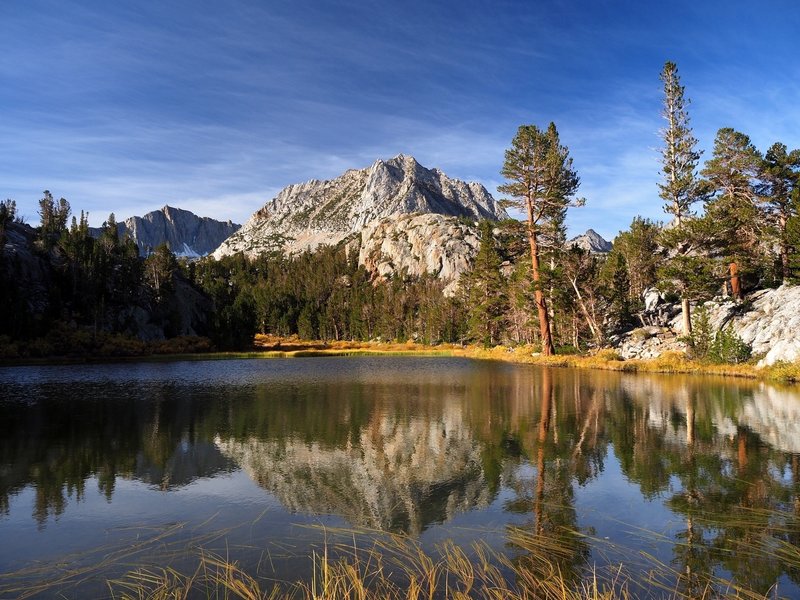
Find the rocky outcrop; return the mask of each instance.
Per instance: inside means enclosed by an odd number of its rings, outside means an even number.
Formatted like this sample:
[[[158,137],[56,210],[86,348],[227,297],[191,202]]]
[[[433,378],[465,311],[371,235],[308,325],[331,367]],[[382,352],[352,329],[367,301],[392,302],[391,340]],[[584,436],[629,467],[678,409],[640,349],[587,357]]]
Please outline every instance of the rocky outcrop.
[[[29,314],[39,316],[47,312],[50,301],[50,290],[52,286],[52,276],[50,266],[45,257],[38,253],[34,252],[35,230],[26,224],[9,223],[5,228],[2,238],[4,242],[0,250],[0,282],[4,286],[2,291],[4,308],[16,311],[22,309]]]
[[[785,285],[775,289],[760,290],[749,295],[741,302],[720,298],[704,303],[712,331],[729,328],[747,344],[751,346],[753,354],[763,356],[759,365],[770,365],[780,361],[800,361],[800,286]],[[642,317],[646,325],[610,339],[618,347],[623,358],[650,358],[658,356],[668,350],[684,350],[686,345],[678,339],[681,332],[680,305],[664,303],[661,297],[651,289],[645,297],[647,309]]]
[[[370,223],[363,229],[359,251],[359,263],[364,265],[369,271],[383,278],[389,278],[403,272],[418,276],[428,272],[448,282],[444,292],[447,296],[455,292],[459,277],[468,269],[480,243],[474,227],[451,217],[447,217],[437,214],[412,214],[383,219]]]
[[[748,296],[743,303],[737,303],[731,300],[717,300],[705,303],[714,331],[729,326],[746,343],[751,345],[754,355],[765,355],[759,364],[769,365],[779,361],[795,361],[800,359],[800,286],[784,285],[776,289],[760,290]]]
[[[610,252],[613,246],[612,243],[606,240],[591,228],[583,234],[570,239],[567,243],[567,247],[576,246],[584,250],[594,254],[604,254]]]
[[[160,244],[167,243],[174,254],[179,257],[196,258],[210,254],[226,239],[238,230],[241,226],[230,221],[224,222],[205,217],[200,217],[189,211],[164,205],[162,209],[148,213],[141,217],[133,216],[118,224],[119,235],[128,235],[136,242],[141,256],[149,256]],[[98,238],[102,229],[97,228],[90,228],[91,234]]]
[[[385,229],[375,223],[385,219],[397,219],[399,215],[424,214],[466,218],[470,220],[508,218],[505,212],[482,185],[451,179],[437,169],[426,169],[410,156],[399,155],[389,160],[379,160],[366,169],[348,171],[336,179],[325,181],[314,180],[301,184],[288,186],[250,218],[241,229],[224,242],[213,254],[217,259],[240,251],[250,256],[277,249],[293,252],[311,249],[322,244],[336,244],[369,228],[372,233],[361,236],[364,240]],[[431,242],[428,252],[441,252]],[[429,262],[427,258],[419,256],[420,264]],[[364,250],[364,256],[372,255],[370,250]],[[378,244],[373,240],[371,248]]]

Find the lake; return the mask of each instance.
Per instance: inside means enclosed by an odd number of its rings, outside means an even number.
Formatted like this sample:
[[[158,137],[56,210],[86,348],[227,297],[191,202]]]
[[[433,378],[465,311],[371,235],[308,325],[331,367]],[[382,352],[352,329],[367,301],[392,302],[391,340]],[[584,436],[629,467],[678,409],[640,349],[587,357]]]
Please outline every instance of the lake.
[[[579,577],[595,564],[601,568],[623,562],[648,593],[657,594],[660,585],[690,593],[711,574],[764,593],[800,599],[800,394],[797,389],[728,379],[553,369],[455,358],[341,357],[331,358],[204,361],[0,368],[0,598],[17,598],[24,589],[37,597],[98,598],[110,594],[106,581],[141,567],[166,566],[192,571],[201,552],[222,555],[269,582],[309,578],[312,552],[346,543],[363,547],[388,533],[405,534],[432,554],[447,539],[467,549],[476,541],[521,561],[529,550],[514,543],[514,531],[560,539],[559,569]],[[660,576],[644,581],[655,563],[663,565]]]

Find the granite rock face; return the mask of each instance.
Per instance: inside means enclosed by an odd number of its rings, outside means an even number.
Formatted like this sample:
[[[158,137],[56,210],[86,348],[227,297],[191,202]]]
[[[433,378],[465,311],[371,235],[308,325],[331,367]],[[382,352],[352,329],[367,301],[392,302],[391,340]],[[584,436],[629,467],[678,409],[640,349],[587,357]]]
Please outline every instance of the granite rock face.
[[[748,296],[744,304],[736,303],[730,300],[707,302],[705,305],[709,312],[711,325],[715,330],[725,327],[732,327],[734,332],[746,343],[751,345],[754,354],[765,354],[759,365],[770,365],[780,361],[795,361],[800,359],[800,286],[784,285],[776,289],[760,290]]]
[[[34,251],[34,242],[36,238],[36,231],[27,224],[9,223],[2,237],[3,244],[0,248],[0,281],[13,283],[12,293],[20,297],[26,306],[28,312],[35,315],[42,315],[47,311],[50,304],[50,291],[52,287],[52,274],[48,261],[42,256]]]
[[[205,217],[200,217],[189,211],[164,205],[161,210],[150,212],[141,217],[135,216],[117,224],[120,235],[130,235],[137,245],[141,256],[148,256],[160,245],[166,242],[177,257],[196,258],[207,255],[217,248],[223,241],[238,230],[241,226],[230,221],[224,222]],[[101,228],[91,228],[91,233],[97,237],[101,233]]]
[[[468,270],[480,244],[474,225],[466,224],[452,217],[446,217],[439,214],[411,214],[384,218],[369,224],[363,229],[359,253],[359,262],[369,271],[382,278],[389,278],[403,272],[416,275],[429,273],[449,282],[443,292],[447,295],[454,294],[460,275]]]
[[[437,169],[427,169],[410,156],[399,155],[386,161],[379,160],[366,169],[348,171],[336,179],[325,181],[314,180],[284,188],[280,193],[252,216],[245,225],[214,252],[215,258],[242,251],[251,256],[271,247],[272,238],[279,236],[286,238],[286,249],[292,251],[301,250],[323,244],[336,244],[350,235],[359,232],[371,222],[396,214],[430,213],[448,216],[496,220],[508,217],[482,185],[451,179]]]
[[[712,331],[729,328],[745,342],[751,346],[754,355],[764,355],[758,365],[770,365],[780,361],[794,362],[800,359],[800,286],[784,285],[776,289],[759,290],[747,296],[743,302],[720,298],[704,303]],[[684,350],[686,345],[678,340],[682,327],[680,305],[663,303],[654,291],[648,290],[649,310],[642,316],[649,324],[612,339],[624,358],[653,358],[668,350]]]
[[[312,181],[287,187],[251,217],[245,225],[222,244],[212,255],[217,258],[240,252],[252,257],[266,251],[283,250],[289,253],[312,249],[321,244],[332,245],[361,236],[360,246],[350,248],[358,253],[359,259],[381,277],[405,269],[417,275],[430,271],[453,281],[471,260],[477,247],[474,231],[467,223],[482,219],[497,220],[509,217],[482,185],[451,179],[437,169],[427,169],[410,156],[399,155],[389,160],[378,160],[368,168],[348,171],[336,179],[325,181]]]

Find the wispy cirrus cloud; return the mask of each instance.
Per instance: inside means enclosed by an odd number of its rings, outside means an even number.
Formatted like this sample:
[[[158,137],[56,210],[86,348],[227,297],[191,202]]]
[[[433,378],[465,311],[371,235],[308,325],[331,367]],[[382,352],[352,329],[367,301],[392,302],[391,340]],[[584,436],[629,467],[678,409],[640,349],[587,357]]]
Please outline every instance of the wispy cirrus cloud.
[[[572,235],[590,227],[611,238],[637,214],[663,219],[657,188],[661,90],[658,74],[666,59],[679,63],[696,135],[708,157],[717,128],[730,125],[748,134],[762,151],[776,139],[800,147],[800,68],[789,59],[798,49],[791,18],[798,13],[791,1],[781,0],[770,11],[736,0],[719,10],[708,4],[681,0],[667,12],[632,1],[575,6],[564,2],[485,2],[375,4],[356,1],[271,3],[242,0],[199,8],[189,1],[126,3],[79,0],[68,5],[54,0],[0,3],[5,42],[0,61],[0,169],[1,195],[15,198],[29,221],[36,222],[36,202],[45,187],[91,213],[95,225],[113,211],[119,217],[141,214],[169,203],[215,218],[243,221],[283,186],[312,178],[325,179],[402,152],[458,178],[479,181],[495,192],[505,151],[520,124],[555,122],[580,174],[587,207],[571,212],[568,223]]]

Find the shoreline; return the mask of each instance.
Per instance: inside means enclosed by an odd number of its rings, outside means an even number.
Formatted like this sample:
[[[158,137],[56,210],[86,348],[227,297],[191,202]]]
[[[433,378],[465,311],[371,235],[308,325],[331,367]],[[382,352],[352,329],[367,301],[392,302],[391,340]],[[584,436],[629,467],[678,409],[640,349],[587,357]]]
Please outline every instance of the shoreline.
[[[127,356],[77,356],[0,359],[0,367],[64,365],[217,360],[364,356],[459,357],[483,360],[497,360],[514,363],[559,368],[569,368],[614,371],[630,373],[687,374],[723,376],[792,384],[800,382],[800,362],[778,364],[759,368],[754,364],[716,364],[691,360],[678,352],[668,352],[657,358],[623,360],[614,349],[603,349],[592,355],[560,354],[545,356],[535,353],[530,346],[484,348],[476,346],[461,346],[456,344],[428,345],[411,342],[374,342],[301,340],[293,337],[283,338],[258,334],[255,338],[253,349],[245,351],[164,353]]]

